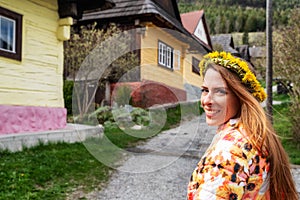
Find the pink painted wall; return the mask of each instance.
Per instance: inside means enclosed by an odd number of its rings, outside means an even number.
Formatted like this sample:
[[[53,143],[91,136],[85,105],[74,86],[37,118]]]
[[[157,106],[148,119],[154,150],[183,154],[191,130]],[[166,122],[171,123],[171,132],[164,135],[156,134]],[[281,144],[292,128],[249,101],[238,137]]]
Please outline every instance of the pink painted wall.
[[[67,112],[65,108],[38,107],[30,106],[12,106],[0,105],[0,134],[18,133],[43,131],[60,129],[66,127],[66,116]]]

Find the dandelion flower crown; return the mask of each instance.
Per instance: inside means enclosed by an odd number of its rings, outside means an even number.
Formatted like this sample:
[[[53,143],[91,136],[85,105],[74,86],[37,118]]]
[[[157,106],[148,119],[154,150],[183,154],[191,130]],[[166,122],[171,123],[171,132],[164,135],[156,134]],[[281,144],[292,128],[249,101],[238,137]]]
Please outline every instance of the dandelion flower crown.
[[[199,65],[200,69],[200,73],[202,77],[206,67],[209,62],[210,61],[227,69],[228,69],[238,75],[242,83],[248,90],[259,102],[263,102],[266,98],[266,94],[263,87],[260,84],[256,78],[256,77],[249,68],[248,63],[240,59],[233,56],[229,53],[223,52],[219,52],[215,51],[204,56],[202,60]]]

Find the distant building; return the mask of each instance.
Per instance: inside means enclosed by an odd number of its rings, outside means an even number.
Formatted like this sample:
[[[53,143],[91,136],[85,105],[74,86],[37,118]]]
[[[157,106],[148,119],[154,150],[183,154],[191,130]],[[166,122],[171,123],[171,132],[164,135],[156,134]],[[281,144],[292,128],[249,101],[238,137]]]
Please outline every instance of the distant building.
[[[235,48],[232,35],[230,34],[218,34],[220,35],[215,35],[211,36],[212,45],[215,47],[216,45],[220,45],[222,48],[222,50],[230,53],[237,56],[240,56],[238,51]]]

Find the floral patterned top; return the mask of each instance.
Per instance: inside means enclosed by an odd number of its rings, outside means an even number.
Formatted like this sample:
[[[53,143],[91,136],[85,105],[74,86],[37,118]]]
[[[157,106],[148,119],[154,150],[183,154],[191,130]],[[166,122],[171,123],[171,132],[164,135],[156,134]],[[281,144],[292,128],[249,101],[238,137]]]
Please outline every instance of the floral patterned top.
[[[269,200],[270,196],[268,188],[269,184],[269,163],[267,159],[261,155],[261,153],[254,149],[248,139],[247,135],[242,126],[237,119],[232,119],[227,123],[219,128],[211,144],[203,156],[192,174],[188,187],[187,199],[190,200],[238,200],[242,199],[243,200]]]

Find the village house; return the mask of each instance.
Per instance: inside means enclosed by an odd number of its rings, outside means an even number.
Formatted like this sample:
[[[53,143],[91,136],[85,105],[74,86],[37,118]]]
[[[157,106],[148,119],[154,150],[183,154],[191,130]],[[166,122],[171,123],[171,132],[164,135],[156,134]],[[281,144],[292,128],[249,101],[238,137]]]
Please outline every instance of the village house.
[[[201,79],[199,74],[198,63],[206,53],[212,51],[212,47],[203,12],[196,13],[196,17],[192,16],[194,21],[191,27],[188,27],[187,21],[191,19],[189,15],[180,15],[176,0],[138,0],[134,1],[122,0],[112,0],[115,6],[108,10],[97,10],[84,12],[82,18],[77,23],[77,25],[84,25],[91,24],[96,21],[99,28],[107,27],[111,23],[117,24],[121,29],[130,31],[133,35],[131,49],[138,55],[139,63],[138,77],[130,81],[126,80],[126,84],[130,86],[132,90],[132,101],[136,106],[147,107],[157,104],[194,100],[199,98],[200,92]],[[124,82],[120,81],[117,83],[111,83],[110,89],[112,96],[120,85],[124,85]],[[112,97],[106,97],[107,101],[112,101]],[[104,99],[98,100],[96,94],[96,101],[100,101]]]
[[[63,91],[63,41],[70,39],[70,28],[73,24],[73,19],[80,19],[84,11],[93,8],[109,8],[114,5],[109,1],[100,0],[96,1],[88,0],[0,0],[0,77],[1,81],[0,88],[0,134],[20,133],[53,130],[66,127],[66,110],[64,106]]]

